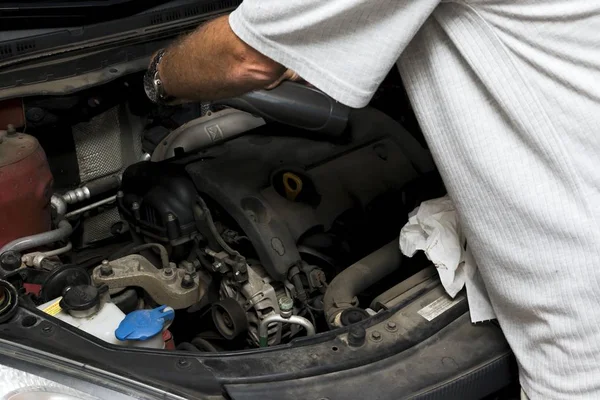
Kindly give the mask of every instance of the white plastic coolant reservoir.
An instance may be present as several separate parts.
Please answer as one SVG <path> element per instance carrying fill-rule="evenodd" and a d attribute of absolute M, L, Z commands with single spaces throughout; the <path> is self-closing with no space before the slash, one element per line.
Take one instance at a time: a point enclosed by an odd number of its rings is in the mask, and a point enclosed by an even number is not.
<path fill-rule="evenodd" d="M 148 321 L 148 318 L 143 319 L 142 325 L 139 324 L 132 328 L 130 324 L 126 323 L 120 328 L 121 323 L 126 319 L 126 315 L 113 303 L 101 301 L 102 294 L 93 286 L 82 285 L 71 288 L 61 297 L 40 305 L 38 309 L 108 343 L 126 346 L 159 349 L 163 349 L 165 345 L 162 333 L 170 325 L 174 311 L 166 306 L 153 310 L 139 310 L 129 314 L 128 318 L 135 317 L 136 313 L 153 313 L 159 317 L 154 321 Z M 133 333 L 125 336 L 121 335 L 124 340 L 119 340 L 116 335 L 116 330 L 124 328 Z M 140 329 L 144 331 L 146 335 L 135 335 Z M 154 324 L 154 328 L 145 325 L 146 322 Z"/>

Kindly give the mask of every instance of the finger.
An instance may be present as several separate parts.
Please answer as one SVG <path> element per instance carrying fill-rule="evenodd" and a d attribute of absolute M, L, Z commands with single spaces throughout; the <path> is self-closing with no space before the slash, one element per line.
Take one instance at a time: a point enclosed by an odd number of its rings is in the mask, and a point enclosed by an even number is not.
<path fill-rule="evenodd" d="M 300 81 L 302 78 L 294 71 L 290 69 L 287 69 L 277 80 L 266 87 L 267 90 L 270 90 L 280 85 L 283 81 L 287 80 L 296 81 Z"/>

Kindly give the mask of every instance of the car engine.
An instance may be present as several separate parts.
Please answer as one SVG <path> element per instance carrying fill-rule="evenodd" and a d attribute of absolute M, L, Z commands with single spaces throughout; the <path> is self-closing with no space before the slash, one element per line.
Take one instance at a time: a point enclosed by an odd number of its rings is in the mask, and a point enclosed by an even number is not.
<path fill-rule="evenodd" d="M 174 315 L 163 333 L 165 347 L 193 351 L 226 351 L 277 345 L 368 318 L 386 305 L 372 301 L 398 283 L 399 279 L 380 280 L 392 272 L 406 277 L 412 271 L 400 271 L 401 258 L 396 239 L 411 209 L 430 194 L 421 188 L 434 169 L 429 152 L 395 120 L 374 108 L 353 110 L 336 123 L 345 126 L 342 133 L 328 136 L 310 126 L 292 125 L 244 111 L 235 104 L 194 104 L 169 108 L 153 106 L 144 101 L 132 78 L 62 98 L 37 97 L 20 103 L 26 118 L 1 133 L 0 154 L 20 155 L 0 158 L 0 207 L 4 219 L 0 237 L 0 263 L 4 279 L 12 280 L 29 303 L 52 316 L 67 311 L 71 317 L 89 320 L 95 315 L 84 300 L 101 299 L 94 307 L 110 302 L 124 315 L 166 306 Z M 370 288 L 358 282 L 349 300 L 327 294 L 338 276 L 372 255 L 387 254 L 386 262 L 393 265 L 382 277 L 369 270 L 358 278 Z"/>

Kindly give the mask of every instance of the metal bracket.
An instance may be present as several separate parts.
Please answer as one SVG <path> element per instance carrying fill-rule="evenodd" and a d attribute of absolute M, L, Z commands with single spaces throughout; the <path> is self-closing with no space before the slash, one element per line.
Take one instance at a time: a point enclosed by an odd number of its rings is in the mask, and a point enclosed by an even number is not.
<path fill-rule="evenodd" d="M 94 269 L 92 277 L 95 284 L 105 284 L 111 289 L 124 288 L 133 286 L 143 288 L 157 304 L 170 306 L 175 309 L 184 309 L 200 301 L 206 292 L 206 284 L 198 274 L 193 277 L 183 269 L 170 268 L 158 269 L 144 257 L 139 255 L 131 255 L 110 262 L 106 265 L 99 266 Z"/>

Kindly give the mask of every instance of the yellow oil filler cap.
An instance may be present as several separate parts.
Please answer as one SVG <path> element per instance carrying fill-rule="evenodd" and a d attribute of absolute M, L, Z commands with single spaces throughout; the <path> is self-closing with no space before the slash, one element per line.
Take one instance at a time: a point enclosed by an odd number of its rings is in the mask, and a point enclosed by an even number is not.
<path fill-rule="evenodd" d="M 303 188 L 303 182 L 301 178 L 295 174 L 291 172 L 287 172 L 283 174 L 283 183 L 287 199 L 291 201 L 295 201 L 297 197 L 301 192 Z"/>

